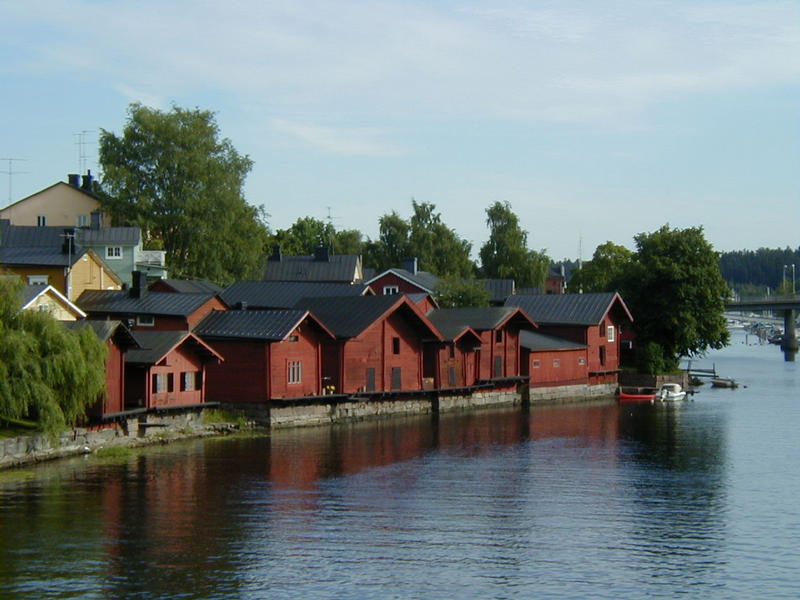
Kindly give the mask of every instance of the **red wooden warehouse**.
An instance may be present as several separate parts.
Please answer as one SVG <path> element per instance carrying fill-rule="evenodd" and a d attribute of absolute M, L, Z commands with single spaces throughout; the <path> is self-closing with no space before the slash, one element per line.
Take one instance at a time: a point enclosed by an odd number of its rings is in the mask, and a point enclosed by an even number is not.
<path fill-rule="evenodd" d="M 212 312 L 195 328 L 195 333 L 225 356 L 225 363 L 208 365 L 206 394 L 209 400 L 224 402 L 261 402 L 274 398 L 288 398 L 321 395 L 323 391 L 321 366 L 323 341 L 333 340 L 333 334 L 306 310 L 237 310 Z"/>

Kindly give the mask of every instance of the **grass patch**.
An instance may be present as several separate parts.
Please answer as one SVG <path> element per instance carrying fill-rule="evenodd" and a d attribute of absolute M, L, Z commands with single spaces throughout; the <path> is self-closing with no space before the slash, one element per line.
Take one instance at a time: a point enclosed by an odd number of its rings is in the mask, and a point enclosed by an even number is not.
<path fill-rule="evenodd" d="M 39 431 L 39 425 L 37 422 L 25 419 L 16 419 L 7 417 L 0 415 L 0 437 L 9 438 L 24 435 L 30 435 Z"/>
<path fill-rule="evenodd" d="M 203 416 L 203 422 L 207 424 L 224 423 L 231 423 L 241 428 L 245 426 L 246 422 L 243 416 L 235 414 L 229 411 L 221 409 L 211 409 L 209 410 L 204 410 L 202 414 Z"/>

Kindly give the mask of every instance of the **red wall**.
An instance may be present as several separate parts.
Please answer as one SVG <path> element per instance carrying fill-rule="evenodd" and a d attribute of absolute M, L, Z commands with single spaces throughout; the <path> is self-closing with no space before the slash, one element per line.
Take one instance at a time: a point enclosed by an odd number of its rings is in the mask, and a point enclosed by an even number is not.
<path fill-rule="evenodd" d="M 113 337 L 106 341 L 106 346 L 108 351 L 106 361 L 106 389 L 104 397 L 87 409 L 87 415 L 94 417 L 101 417 L 107 414 L 124 411 L 124 354 L 113 341 Z"/>
<path fill-rule="evenodd" d="M 427 293 L 427 290 L 425 290 L 392 273 L 388 273 L 369 284 L 376 295 L 383 295 L 384 286 L 397 286 L 400 293 L 418 293 L 423 292 Z"/>
<path fill-rule="evenodd" d="M 144 407 L 149 408 L 198 404 L 204 402 L 205 392 L 205 371 L 203 363 L 189 350 L 184 350 L 185 346 L 180 346 L 168 354 L 162 365 L 156 365 L 146 368 L 134 365 L 127 365 L 125 373 L 126 382 L 125 389 L 126 408 L 132 408 L 139 406 L 137 402 L 139 398 L 144 398 L 145 402 Z M 154 393 L 152 386 L 152 380 L 155 373 L 173 374 L 173 392 Z M 199 371 L 201 375 L 201 390 L 181 391 L 181 374 L 187 371 Z"/>
<path fill-rule="evenodd" d="M 297 341 L 291 342 L 287 340 L 270 344 L 270 397 L 275 398 L 313 396 L 321 394 L 321 345 L 320 336 L 309 323 L 304 323 L 291 334 L 297 337 Z M 288 384 L 288 372 L 289 362 L 300 361 L 302 366 L 302 374 L 301 383 Z"/>
<path fill-rule="evenodd" d="M 477 375 L 477 379 L 491 379 L 495 377 L 494 370 L 495 357 L 500 356 L 502 360 L 502 372 L 499 377 L 511 377 L 520 375 L 519 330 L 517 326 L 508 324 L 502 328 L 502 342 L 496 342 L 496 330 L 487 330 L 479 332 L 481 338 L 480 365 L 480 370 Z"/>
<path fill-rule="evenodd" d="M 558 350 L 535 352 L 525 351 L 528 374 L 530 378 L 530 387 L 542 387 L 560 385 L 587 384 L 588 378 L 587 349 Z M 584 364 L 579 364 L 582 358 Z M 558 367 L 554 364 L 558 360 Z M 539 367 L 535 366 L 538 361 Z"/>

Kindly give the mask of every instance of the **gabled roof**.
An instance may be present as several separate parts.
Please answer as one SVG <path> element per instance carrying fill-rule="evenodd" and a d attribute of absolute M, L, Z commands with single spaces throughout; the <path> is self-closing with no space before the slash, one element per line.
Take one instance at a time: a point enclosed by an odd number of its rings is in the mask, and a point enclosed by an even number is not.
<path fill-rule="evenodd" d="M 320 298 L 304 298 L 297 303 L 296 308 L 309 310 L 316 317 L 338 338 L 349 338 L 356 337 L 374 323 L 398 310 L 404 310 L 427 329 L 437 339 L 441 339 L 439 332 L 409 299 L 403 295 L 381 295 L 375 296 L 340 297 Z"/>
<path fill-rule="evenodd" d="M 77 304 L 86 312 L 90 314 L 140 314 L 188 317 L 216 295 L 208 293 L 189 293 L 183 294 L 167 292 L 148 292 L 141 298 L 132 297 L 129 290 L 108 291 L 104 290 L 86 290 L 77 300 Z"/>
<path fill-rule="evenodd" d="M 281 256 L 280 260 L 267 260 L 263 280 L 278 281 L 336 282 L 353 283 L 359 276 L 360 255 L 330 255 L 324 260 L 317 259 L 314 255 L 302 255 L 300 256 Z"/>
<path fill-rule="evenodd" d="M 458 327 L 469 327 L 477 331 L 494 330 L 503 326 L 513 318 L 519 318 L 532 327 L 537 327 L 536 323 L 532 322 L 525 313 L 515 307 L 502 306 L 498 307 L 476 307 L 436 309 L 429 312 L 428 317 L 440 330 L 444 328 L 452 332 Z"/>
<path fill-rule="evenodd" d="M 28 196 L 5 206 L 0 210 L 4 210 L 26 201 L 50 189 L 61 186 L 65 186 L 71 190 L 81 193 L 97 201 L 99 200 L 94 194 L 82 188 L 71 185 L 62 181 L 59 181 Z"/>
<path fill-rule="evenodd" d="M 206 360 L 224 360 L 222 356 L 193 333 L 186 331 L 137 331 L 134 336 L 141 348 L 128 351 L 125 357 L 126 364 L 155 365 L 168 355 L 171 351 L 183 344 L 190 344 Z"/>
<path fill-rule="evenodd" d="M 0 223 L 0 246 L 8 248 L 32 248 L 53 247 L 60 248 L 65 240 L 65 230 L 73 233 L 76 246 L 116 245 L 138 245 L 141 235 L 139 227 L 107 227 L 96 229 L 85 227 L 35 226 L 20 226 L 11 224 L 8 219 L 3 219 Z"/>
<path fill-rule="evenodd" d="M 169 288 L 175 293 L 209 293 L 218 295 L 222 293 L 224 288 L 212 282 L 204 280 L 191 280 L 169 279 L 160 279 L 155 282 L 160 288 L 165 286 Z"/>
<path fill-rule="evenodd" d="M 620 296 L 614 292 L 578 294 L 557 294 L 523 295 L 519 294 L 509 297 L 504 304 L 509 307 L 514 306 L 522 308 L 531 318 L 540 324 L 579 325 L 586 326 L 599 324 L 616 303 L 631 322 L 634 320 Z"/>
<path fill-rule="evenodd" d="M 477 281 L 481 282 L 489 295 L 489 299 L 491 303 L 495 304 L 504 302 L 507 298 L 515 293 L 515 279 L 480 279 Z"/>
<path fill-rule="evenodd" d="M 553 351 L 584 349 L 588 347 L 587 345 L 554 336 L 527 330 L 520 331 L 520 344 L 522 347 L 532 351 Z"/>
<path fill-rule="evenodd" d="M 342 283 L 280 281 L 239 281 L 231 284 L 219 295 L 228 306 L 234 307 L 243 301 L 250 308 L 256 307 L 273 309 L 294 307 L 300 299 L 312 297 L 362 296 L 372 291 L 367 285 Z"/>
<path fill-rule="evenodd" d="M 63 253 L 60 247 L 0 247 L 0 264 L 12 266 L 52 266 L 56 267 L 60 266 L 65 267 L 74 265 L 80 258 L 90 250 L 84 249 L 76 249 L 71 253 Z"/>
<path fill-rule="evenodd" d="M 329 335 L 335 336 L 307 311 L 301 310 L 228 310 L 226 311 L 213 311 L 202 320 L 193 331 L 205 339 L 242 339 L 268 341 L 281 341 L 285 339 L 306 319 L 310 319 Z"/>
<path fill-rule="evenodd" d="M 72 330 L 79 330 L 83 328 L 91 328 L 100 340 L 105 341 L 113 337 L 116 344 L 125 349 L 140 349 L 141 347 L 132 333 L 120 320 L 82 320 L 76 321 L 64 322 L 65 326 Z"/>
<path fill-rule="evenodd" d="M 141 237 L 141 231 L 139 227 L 103 227 L 96 229 L 89 227 L 82 227 L 75 230 L 77 243 L 84 246 L 107 245 L 113 245 L 122 246 L 127 245 L 134 246 L 139 244 Z"/>
<path fill-rule="evenodd" d="M 373 277 L 364 283 L 368 285 L 375 282 L 388 274 L 392 274 L 418 287 L 423 291 L 432 294 L 435 290 L 439 281 L 439 277 L 427 271 L 417 271 L 414 273 L 402 268 L 390 268 Z"/>
<path fill-rule="evenodd" d="M 22 304 L 21 309 L 27 309 L 39 296 L 48 295 L 55 297 L 57 301 L 69 311 L 73 313 L 77 318 L 82 319 L 87 315 L 78 306 L 73 303 L 55 288 L 51 285 L 27 285 L 23 287 L 21 294 L 22 296 Z"/>

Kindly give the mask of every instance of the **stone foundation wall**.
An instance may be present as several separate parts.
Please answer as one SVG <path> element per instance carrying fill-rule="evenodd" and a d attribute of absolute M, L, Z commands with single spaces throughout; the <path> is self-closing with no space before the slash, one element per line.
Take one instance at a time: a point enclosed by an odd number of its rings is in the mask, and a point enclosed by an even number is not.
<path fill-rule="evenodd" d="M 590 385 L 582 384 L 580 385 L 558 386 L 549 387 L 531 388 L 529 392 L 530 404 L 553 404 L 577 402 L 597 399 L 614 396 L 618 385 L 614 384 Z"/>

